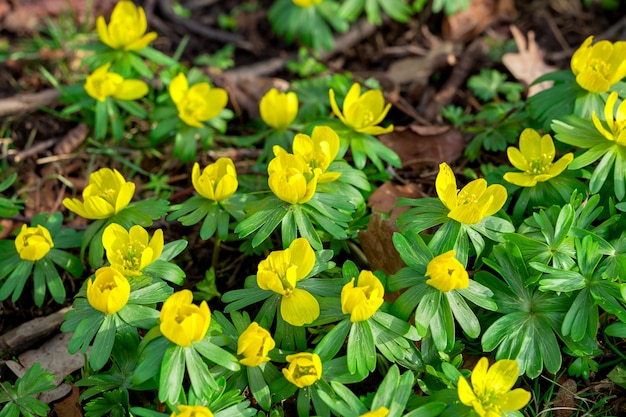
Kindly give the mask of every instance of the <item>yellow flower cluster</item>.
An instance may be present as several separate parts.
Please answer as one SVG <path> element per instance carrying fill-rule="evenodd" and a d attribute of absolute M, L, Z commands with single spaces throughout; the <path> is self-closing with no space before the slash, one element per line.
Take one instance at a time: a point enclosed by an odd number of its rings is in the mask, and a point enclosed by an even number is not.
<path fill-rule="evenodd" d="M 199 128 L 203 127 L 203 123 L 214 118 L 219 115 L 226 105 L 228 100 L 228 96 L 225 90 L 220 88 L 211 88 L 208 82 L 204 82 L 198 83 L 190 87 L 187 78 L 184 73 L 179 73 L 171 82 L 169 88 L 169 93 L 172 100 L 177 108 L 179 118 L 185 123 L 190 126 Z"/>
<path fill-rule="evenodd" d="M 119 1 L 113 11 L 108 26 L 103 16 L 98 17 L 96 24 L 97 31 L 100 39 L 103 43 L 114 49 L 129 51 L 142 49 L 155 39 L 158 38 L 156 32 L 145 33 L 147 29 L 147 20 L 143 8 L 135 6 L 132 1 Z"/>
<path fill-rule="evenodd" d="M 497 417 L 522 408 L 528 403 L 531 397 L 529 392 L 520 388 L 511 390 L 518 378 L 518 361 L 507 359 L 500 360 L 490 367 L 487 358 L 482 357 L 478 362 L 471 374 L 471 387 L 464 377 L 460 376 L 458 382 L 458 395 L 461 402 L 470 407 L 481 417 Z"/>
<path fill-rule="evenodd" d="M 229 158 L 219 158 L 216 162 L 207 166 L 201 171 L 198 163 L 195 163 L 192 169 L 192 183 L 195 190 L 203 197 L 210 200 L 218 202 L 224 201 L 234 194 L 238 186 L 237 173 L 233 161 Z"/>
<path fill-rule="evenodd" d="M 122 75 L 109 71 L 111 63 L 107 63 L 94 70 L 91 74 L 87 76 L 84 86 L 86 92 L 93 98 L 104 103 L 109 96 L 121 100 L 135 100 L 144 96 L 148 93 L 149 89 L 148 85 L 144 81 L 137 79 L 125 79 Z"/>
<path fill-rule="evenodd" d="M 141 275 L 141 270 L 151 263 L 158 259 L 164 247 L 164 242 L 163 231 L 160 229 L 156 230 L 152 238 L 150 238 L 147 231 L 142 227 L 138 225 L 132 226 L 129 231 L 118 224 L 113 223 L 106 227 L 103 233 L 102 240 L 108 260 L 112 267 L 118 270 L 125 276 L 136 276 Z"/>
<path fill-rule="evenodd" d="M 187 290 L 181 290 L 171 295 L 163 304 L 160 314 L 160 331 L 167 339 L 179 346 L 185 347 L 189 347 L 192 343 L 201 341 L 205 336 L 209 328 L 211 321 L 211 313 L 205 300 L 198 305 L 193 304 L 193 295 L 191 291 Z"/>
<path fill-rule="evenodd" d="M 40 225 L 33 227 L 22 225 L 19 233 L 14 242 L 15 244 L 16 250 L 22 260 L 35 261 L 42 259 L 46 255 L 54 245 L 50 232 L 44 227 Z"/>
<path fill-rule="evenodd" d="M 447 292 L 460 288 L 467 288 L 469 285 L 469 276 L 465 268 L 455 257 L 456 253 L 454 250 L 450 250 L 432 259 L 428 264 L 425 276 L 430 277 L 425 283 L 443 292 Z"/>
<path fill-rule="evenodd" d="M 93 308 L 106 314 L 115 314 L 125 306 L 128 301 L 130 294 L 130 284 L 124 275 L 117 270 L 111 267 L 103 267 L 96 270 L 94 279 L 87 280 L 87 298 L 89 303 Z"/>
<path fill-rule="evenodd" d="M 389 111 L 391 107 L 390 103 L 386 104 L 381 90 L 369 90 L 362 94 L 360 84 L 354 83 L 349 90 L 343 102 L 343 112 L 340 110 L 335 97 L 335 93 L 333 89 L 329 89 L 329 95 L 331 107 L 333 112 L 341 121 L 344 125 L 357 132 L 373 135 L 379 135 L 392 132 L 395 126 L 391 125 L 385 128 L 378 125 L 382 122 Z"/>
<path fill-rule="evenodd" d="M 275 342 L 269 332 L 260 326 L 256 322 L 252 322 L 244 332 L 239 337 L 238 341 L 237 354 L 244 357 L 238 361 L 243 365 L 250 367 L 254 367 L 269 361 L 268 352 L 275 347 Z"/>
<path fill-rule="evenodd" d="M 593 40 L 593 36 L 589 36 L 575 52 L 573 55 L 570 63 L 572 71 L 576 78 L 577 83 L 584 89 L 596 93 L 601 93 L 609 91 L 610 87 L 623 79 L 626 75 L 626 41 L 620 41 L 613 43 L 604 39 L 592 45 Z"/>
<path fill-rule="evenodd" d="M 63 203 L 67 209 L 87 219 L 106 219 L 118 213 L 126 207 L 130 202 L 134 194 L 135 186 L 134 182 L 127 182 L 118 170 L 106 168 L 103 168 L 90 174 L 88 185 L 84 190 L 82 194 L 83 202 L 75 198 L 64 198 Z"/>
<path fill-rule="evenodd" d="M 439 198 L 445 207 L 449 209 L 448 217 L 464 224 L 475 224 L 480 222 L 484 217 L 493 215 L 501 209 L 505 203 L 507 198 L 507 194 L 506 190 L 502 185 L 496 184 L 487 186 L 487 181 L 481 178 L 474 180 L 469 183 L 459 191 L 456 184 L 456 179 L 452 170 L 446 163 L 442 163 L 435 183 L 436 191 Z"/>
<path fill-rule="evenodd" d="M 297 283 L 306 277 L 315 265 L 315 254 L 308 241 L 304 238 L 298 238 L 292 242 L 286 250 L 271 252 L 266 259 L 259 263 L 257 274 L 257 285 L 264 290 L 270 290 L 281 295 L 280 308 L 280 313 L 285 322 L 295 326 L 299 326 L 312 323 L 320 315 L 320 307 L 316 298 L 307 291 L 297 287 Z"/>
<path fill-rule="evenodd" d="M 214 415 L 209 409 L 203 406 L 193 406 L 179 405 L 177 406 L 179 413 L 173 412 L 170 417 L 213 417 Z"/>
<path fill-rule="evenodd" d="M 359 275 L 357 285 L 354 278 L 342 288 L 341 297 L 341 306 L 343 314 L 350 314 L 350 321 L 357 322 L 367 320 L 373 315 L 384 302 L 384 289 L 382 284 L 374 274 L 370 271 L 362 271 Z"/>
<path fill-rule="evenodd" d="M 326 172 L 330 164 L 335 158 L 339 150 L 340 141 L 338 135 L 332 128 L 325 126 L 318 126 L 313 129 L 311 136 L 304 134 L 295 135 L 293 147 L 293 154 L 288 153 L 278 145 L 273 148 L 275 156 L 268 165 L 268 184 L 273 193 L 282 200 L 290 204 L 303 204 L 310 200 L 315 193 L 318 183 L 335 181 L 341 173 Z"/>
<path fill-rule="evenodd" d="M 554 163 L 555 149 L 553 141 L 550 135 L 545 135 L 540 137 L 539 133 L 533 129 L 527 128 L 521 134 L 519 142 L 519 148 L 509 147 L 507 153 L 509 160 L 513 166 L 523 172 L 513 172 L 505 173 L 503 178 L 510 183 L 523 187 L 533 187 L 539 182 L 544 182 L 557 176 L 564 171 L 574 158 L 573 153 L 567 153 Z"/>
<path fill-rule="evenodd" d="M 269 126 L 278 130 L 283 130 L 290 126 L 297 116 L 299 105 L 298 98 L 295 92 L 279 92 L 276 88 L 272 88 L 260 99 L 259 109 L 262 120 Z"/>
<path fill-rule="evenodd" d="M 303 388 L 312 385 L 316 382 L 321 379 L 322 373 L 322 365 L 320 357 L 314 353 L 302 352 L 292 355 L 288 355 L 286 359 L 288 363 L 287 367 L 282 369 L 283 374 L 288 381 L 300 388 Z"/>

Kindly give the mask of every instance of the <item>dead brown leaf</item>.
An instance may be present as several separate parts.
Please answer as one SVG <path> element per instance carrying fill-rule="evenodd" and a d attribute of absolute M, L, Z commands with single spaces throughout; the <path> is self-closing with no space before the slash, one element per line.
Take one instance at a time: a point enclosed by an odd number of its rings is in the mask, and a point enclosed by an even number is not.
<path fill-rule="evenodd" d="M 67 132 L 61 139 L 59 142 L 57 142 L 53 149 L 54 155 L 64 155 L 69 154 L 76 150 L 83 143 L 86 138 L 89 131 L 88 126 L 84 123 L 80 123 L 75 127 Z"/>
<path fill-rule="evenodd" d="M 577 402 L 575 398 L 577 391 L 577 383 L 572 379 L 567 379 L 561 384 L 556 397 L 553 402 L 555 417 L 569 417 L 577 411 Z"/>
<path fill-rule="evenodd" d="M 552 81 L 547 81 L 534 85 L 530 86 L 531 83 L 541 76 L 545 74 L 556 70 L 557 68 L 546 64 L 544 60 L 544 53 L 535 41 L 535 34 L 532 30 L 528 32 L 528 40 L 515 25 L 511 25 L 510 29 L 516 44 L 519 52 L 504 54 L 502 60 L 507 69 L 520 81 L 524 82 L 529 87 L 528 96 L 529 97 L 541 91 L 551 87 Z"/>
<path fill-rule="evenodd" d="M 472 0 L 469 8 L 453 15 L 444 18 L 442 29 L 442 34 L 444 39 L 457 42 L 468 42 L 475 38 L 485 29 L 495 23 L 502 21 L 510 21 L 514 20 L 517 14 L 513 0 Z"/>
<path fill-rule="evenodd" d="M 39 398 L 42 402 L 49 403 L 65 396 L 71 391 L 71 386 L 62 382 L 67 376 L 84 366 L 84 357 L 82 353 L 78 352 L 72 355 L 68 354 L 68 343 L 73 333 L 60 333 L 53 337 L 37 349 L 29 350 L 18 356 L 20 363 L 9 361 L 5 364 L 19 377 L 24 375 L 26 371 L 36 363 L 40 363 L 44 369 L 53 374 L 55 378 L 54 383 L 57 387 L 53 390 L 42 393 Z"/>
<path fill-rule="evenodd" d="M 80 406 L 80 391 L 78 387 L 74 385 L 71 385 L 71 390 L 69 394 L 64 398 L 54 403 L 53 408 L 55 414 L 59 417 L 82 417 L 83 415 Z"/>
<path fill-rule="evenodd" d="M 456 160 L 462 155 L 465 145 L 462 135 L 459 131 L 449 126 L 425 126 L 411 125 L 407 127 L 396 127 L 393 132 L 380 136 L 380 140 L 387 146 L 396 152 L 400 157 L 402 162 L 402 166 L 406 168 L 417 169 L 424 166 L 435 165 L 445 161 L 450 163 Z"/>
<path fill-rule="evenodd" d="M 84 0 L 26 0 L 13 2 L 14 8 L 9 11 L 2 9 L 0 17 L 4 17 L 0 23 L 0 28 L 17 33 L 30 33 L 38 30 L 46 18 L 55 18 L 63 15 L 75 18 L 80 22 L 84 21 L 87 16 L 93 19 L 93 16 L 108 15 L 117 1 L 115 0 L 101 0 L 93 3 L 91 8 L 92 1 Z"/>
<path fill-rule="evenodd" d="M 425 193 L 421 189 L 418 184 L 412 183 L 404 184 L 406 185 L 387 182 L 376 189 L 370 196 L 368 200 L 368 205 L 370 206 L 376 211 L 383 213 L 390 213 L 390 221 L 394 222 L 398 215 L 407 210 L 410 207 L 395 207 L 398 198 L 413 198 L 424 197 Z"/>
<path fill-rule="evenodd" d="M 400 231 L 390 220 L 383 220 L 379 213 L 373 213 L 370 219 L 367 230 L 359 232 L 359 239 L 362 248 L 370 264 L 371 271 L 381 270 L 389 275 L 394 273 L 406 266 L 395 249 L 392 240 L 393 233 Z"/>

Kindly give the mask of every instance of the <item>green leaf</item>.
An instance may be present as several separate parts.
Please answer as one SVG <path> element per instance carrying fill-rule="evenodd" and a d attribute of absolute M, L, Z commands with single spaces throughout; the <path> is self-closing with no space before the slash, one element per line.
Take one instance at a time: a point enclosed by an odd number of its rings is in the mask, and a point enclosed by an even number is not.
<path fill-rule="evenodd" d="M 376 356 L 374 339 L 368 321 L 366 321 L 352 323 L 348 339 L 347 348 L 347 361 L 348 369 L 351 374 L 357 374 L 363 379 L 376 367 Z"/>
<path fill-rule="evenodd" d="M 235 372 L 239 370 L 240 366 L 237 358 L 227 351 L 214 344 L 205 338 L 201 341 L 193 344 L 193 348 L 205 358 L 221 366 L 224 368 Z"/>
<path fill-rule="evenodd" d="M 6 300 L 13 293 L 12 300 L 14 302 L 18 300 L 23 290 L 25 284 L 31 274 L 35 263 L 31 261 L 19 260 L 12 272 L 5 281 L 0 288 L 0 300 Z"/>
<path fill-rule="evenodd" d="M 218 387 L 208 368 L 196 350 L 191 348 L 184 349 L 186 366 L 190 381 L 195 394 L 202 398 L 209 398 Z"/>
<path fill-rule="evenodd" d="M 188 241 L 185 239 L 178 239 L 178 240 L 166 243 L 163 248 L 162 252 L 158 260 L 165 261 L 170 261 L 184 251 L 188 244 Z"/>
<path fill-rule="evenodd" d="M 166 349 L 161 363 L 160 372 L 158 397 L 160 401 L 165 402 L 165 401 L 173 403 L 177 402 L 183 387 L 183 379 L 186 367 L 185 354 L 185 349 L 190 349 L 173 344 Z"/>
<path fill-rule="evenodd" d="M 424 274 L 427 266 L 433 256 L 430 250 L 418 233 L 412 230 L 407 230 L 401 233 L 394 233 L 392 237 L 393 244 L 401 258 L 408 266 L 422 274 Z M 400 288 L 391 289 L 392 292 Z"/>
<path fill-rule="evenodd" d="M 259 366 L 254 367 L 246 367 L 247 374 L 248 378 L 249 387 L 252 394 L 255 399 L 258 403 L 261 408 L 265 410 L 269 410 L 271 406 L 271 398 L 270 391 L 269 387 L 266 382 Z"/>
<path fill-rule="evenodd" d="M 105 315 L 102 323 L 95 336 L 89 356 L 89 362 L 91 367 L 96 371 L 102 368 L 109 360 L 115 339 L 116 329 L 115 321 L 113 315 Z"/>
<path fill-rule="evenodd" d="M 445 294 L 454 317 L 466 334 L 471 338 L 475 338 L 479 336 L 481 331 L 480 324 L 477 317 L 464 300 L 456 291 L 450 291 Z"/>
<path fill-rule="evenodd" d="M 325 362 L 333 358 L 343 346 L 349 331 L 351 330 L 351 323 L 349 318 L 345 318 L 333 327 L 322 339 L 315 347 L 314 352 L 318 354 L 322 362 Z"/>
<path fill-rule="evenodd" d="M 181 286 L 186 276 L 185 272 L 177 265 L 174 263 L 165 261 L 158 259 L 145 267 L 140 271 L 145 275 L 157 279 L 161 279 Z"/>
<path fill-rule="evenodd" d="M 157 321 L 159 317 L 159 311 L 153 308 L 145 306 L 132 304 L 128 304 L 117 313 L 117 314 L 122 321 L 135 328 L 150 329 L 157 325 Z"/>
<path fill-rule="evenodd" d="M 424 295 L 420 301 L 415 312 L 415 322 L 416 328 L 420 336 L 425 336 L 433 318 L 439 309 L 441 298 L 441 292 L 431 287 Z"/>
<path fill-rule="evenodd" d="M 76 278 L 81 277 L 84 271 L 82 262 L 79 258 L 71 254 L 61 250 L 54 248 L 52 248 L 45 257 L 65 270 L 69 273 Z"/>

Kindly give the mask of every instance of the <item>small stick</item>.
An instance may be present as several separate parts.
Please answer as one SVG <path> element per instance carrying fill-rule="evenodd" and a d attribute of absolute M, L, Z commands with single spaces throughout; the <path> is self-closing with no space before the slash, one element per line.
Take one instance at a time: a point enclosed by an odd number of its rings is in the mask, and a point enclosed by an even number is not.
<path fill-rule="evenodd" d="M 24 112 L 31 112 L 42 106 L 52 106 L 58 102 L 60 95 L 60 91 L 53 88 L 30 94 L 23 94 L 9 97 L 0 100 L 0 117 L 8 116 Z"/>

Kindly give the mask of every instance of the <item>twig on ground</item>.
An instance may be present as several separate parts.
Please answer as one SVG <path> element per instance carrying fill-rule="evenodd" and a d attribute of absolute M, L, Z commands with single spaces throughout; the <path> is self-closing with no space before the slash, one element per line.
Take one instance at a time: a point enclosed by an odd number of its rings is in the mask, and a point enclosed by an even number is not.
<path fill-rule="evenodd" d="M 40 341 L 57 331 L 63 322 L 65 315 L 72 307 L 66 307 L 50 315 L 43 317 L 39 317 L 22 324 L 18 327 L 0 336 L 0 351 L 3 352 L 9 351 L 11 354 L 16 355 L 26 350 L 35 343 Z"/>
<path fill-rule="evenodd" d="M 42 151 L 47 149 L 55 145 L 60 139 L 58 136 L 53 138 L 49 139 L 24 149 L 15 154 L 13 159 L 16 163 L 21 161 L 29 157 L 37 154 Z"/>
<path fill-rule="evenodd" d="M 53 88 L 30 94 L 22 94 L 2 99 L 0 99 L 0 117 L 5 117 L 21 113 L 32 112 L 43 106 L 51 106 L 57 104 L 60 96 L 60 91 Z"/>
<path fill-rule="evenodd" d="M 183 27 L 189 31 L 206 38 L 225 43 L 231 43 L 241 49 L 252 51 L 253 47 L 252 43 L 244 39 L 239 35 L 207 27 L 193 20 L 184 18 L 176 14 L 173 9 L 170 0 L 158 0 L 158 5 L 161 12 L 165 17 L 174 23 Z"/>
<path fill-rule="evenodd" d="M 439 115 L 444 107 L 451 103 L 454 96 L 466 80 L 478 61 L 484 57 L 486 52 L 487 46 L 483 38 L 477 38 L 465 50 L 451 74 L 441 89 L 436 95 L 426 111 L 426 117 L 430 120 L 434 120 Z"/>
<path fill-rule="evenodd" d="M 334 43 L 334 47 L 332 51 L 321 51 L 319 58 L 321 61 L 325 61 L 334 55 L 342 51 L 349 49 L 371 35 L 377 30 L 377 26 L 371 24 L 365 19 L 361 19 L 346 33 L 336 37 Z M 270 59 L 234 69 L 224 72 L 230 76 L 245 78 L 252 76 L 267 76 L 281 70 L 289 60 L 297 59 L 297 53 L 293 52 L 284 56 Z"/>

